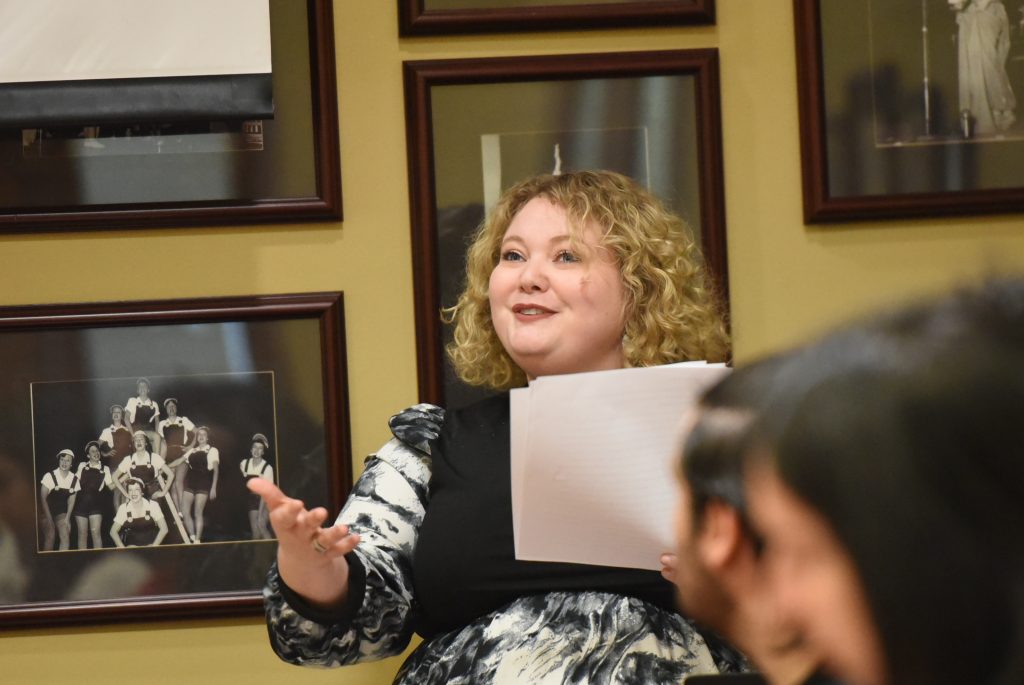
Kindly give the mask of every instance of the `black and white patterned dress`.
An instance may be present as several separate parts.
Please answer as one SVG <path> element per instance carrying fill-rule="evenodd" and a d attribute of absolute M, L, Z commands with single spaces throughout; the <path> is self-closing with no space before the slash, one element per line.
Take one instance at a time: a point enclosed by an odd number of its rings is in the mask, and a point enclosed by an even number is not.
<path fill-rule="evenodd" d="M 264 593 L 270 640 L 279 657 L 291 663 L 316 666 L 337 666 L 396 655 L 405 649 L 414 631 L 425 639 L 402 666 L 394 682 L 402 685 L 522 683 L 627 684 L 679 683 L 688 674 L 741 670 L 743 658 L 717 641 L 706 639 L 672 608 L 672 587 L 655 572 L 514 560 L 508 454 L 508 398 L 505 394 L 448 415 L 433 405 L 416 405 L 390 420 L 394 438 L 370 458 L 339 518 L 363 538 L 351 555 L 348 605 L 333 613 L 309 606 L 282 583 L 275 566 L 270 571 Z"/>

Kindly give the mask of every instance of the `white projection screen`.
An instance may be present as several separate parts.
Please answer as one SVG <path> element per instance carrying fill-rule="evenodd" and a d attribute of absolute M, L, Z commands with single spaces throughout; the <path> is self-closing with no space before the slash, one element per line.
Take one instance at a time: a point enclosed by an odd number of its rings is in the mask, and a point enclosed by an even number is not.
<path fill-rule="evenodd" d="M 0 0 L 0 123 L 0 127 L 90 125 L 118 122 L 265 119 L 273 118 L 269 0 Z"/>

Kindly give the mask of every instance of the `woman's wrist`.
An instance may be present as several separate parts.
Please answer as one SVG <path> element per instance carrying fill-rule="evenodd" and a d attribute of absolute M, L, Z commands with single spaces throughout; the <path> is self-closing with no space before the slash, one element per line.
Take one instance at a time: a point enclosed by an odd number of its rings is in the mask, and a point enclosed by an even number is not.
<path fill-rule="evenodd" d="M 326 611 L 336 610 L 343 606 L 347 595 L 349 570 L 347 562 L 343 556 L 332 559 L 320 557 L 320 563 L 309 563 L 306 559 L 290 561 L 279 554 L 278 559 L 279 574 L 284 585 L 291 589 L 292 593 L 302 598 L 305 603 L 316 609 Z"/>

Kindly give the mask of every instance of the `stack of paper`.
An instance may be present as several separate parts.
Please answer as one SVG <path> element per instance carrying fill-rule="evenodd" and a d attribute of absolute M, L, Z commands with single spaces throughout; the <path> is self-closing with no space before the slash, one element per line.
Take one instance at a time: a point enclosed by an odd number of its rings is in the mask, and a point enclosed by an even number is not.
<path fill-rule="evenodd" d="M 660 554 L 674 549 L 672 522 L 677 493 L 673 467 L 679 453 L 682 417 L 705 389 L 730 371 L 724 365 L 689 362 L 683 364 L 542 377 L 511 393 L 511 489 L 516 558 L 526 560 L 568 562 L 660 570 Z"/>

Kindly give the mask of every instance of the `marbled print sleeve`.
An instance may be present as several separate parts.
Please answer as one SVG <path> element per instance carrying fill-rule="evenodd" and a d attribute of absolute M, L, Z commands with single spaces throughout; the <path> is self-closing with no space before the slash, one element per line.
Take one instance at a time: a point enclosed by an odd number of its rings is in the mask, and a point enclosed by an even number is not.
<path fill-rule="evenodd" d="M 294 599 L 289 603 L 289 591 L 283 586 L 275 564 L 270 570 L 263 593 L 271 644 L 280 658 L 294 664 L 330 667 L 392 656 L 404 650 L 410 638 L 409 616 L 413 600 L 411 569 L 412 557 L 428 496 L 428 485 L 431 473 L 428 441 L 436 437 L 444 419 L 443 409 L 421 403 L 391 418 L 390 425 L 395 437 L 367 461 L 366 467 L 337 519 L 361 535 L 362 541 L 353 553 L 350 595 L 352 605 L 346 615 L 328 617 Z"/>

